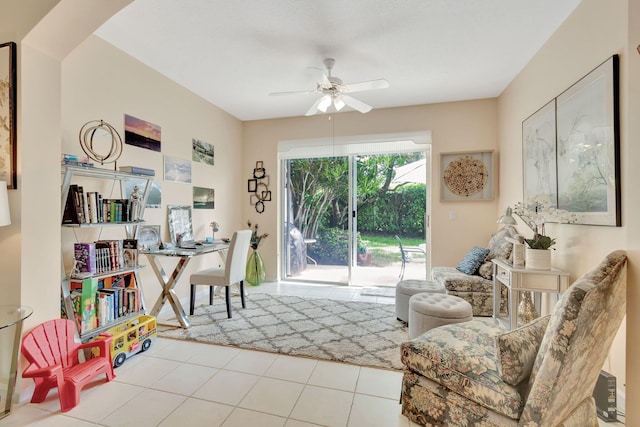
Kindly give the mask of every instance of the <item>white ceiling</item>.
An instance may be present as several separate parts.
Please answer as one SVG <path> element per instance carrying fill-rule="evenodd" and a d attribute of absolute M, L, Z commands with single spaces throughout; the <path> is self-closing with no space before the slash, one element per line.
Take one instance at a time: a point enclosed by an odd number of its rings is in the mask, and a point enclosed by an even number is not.
<path fill-rule="evenodd" d="M 391 84 L 388 89 L 354 93 L 352 96 L 377 108 L 404 106 L 493 97 L 498 96 L 581 1 L 579 0 L 186 0 L 135 0 L 101 27 L 96 34 L 115 46 L 243 121 L 303 115 L 319 95 L 303 94 L 284 96 L 268 96 L 271 92 L 315 89 L 320 73 L 315 67 L 322 67 L 324 57 L 336 58 L 333 74 L 348 83 L 384 78 Z"/>

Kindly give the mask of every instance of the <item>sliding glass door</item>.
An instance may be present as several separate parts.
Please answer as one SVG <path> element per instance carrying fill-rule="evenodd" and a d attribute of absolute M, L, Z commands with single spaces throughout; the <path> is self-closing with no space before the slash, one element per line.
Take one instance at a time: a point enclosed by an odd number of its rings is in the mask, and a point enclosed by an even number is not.
<path fill-rule="evenodd" d="M 427 198 L 427 155 L 423 151 L 415 153 L 389 154 L 351 154 L 346 156 L 286 159 L 282 162 L 284 205 L 283 249 L 284 257 L 283 279 L 368 286 L 395 286 L 403 267 L 398 238 L 406 245 L 424 247 L 424 254 L 412 253 L 411 259 L 404 261 L 405 278 L 425 279 L 428 267 L 426 218 Z"/>
<path fill-rule="evenodd" d="M 349 282 L 350 249 L 349 228 L 349 157 L 326 157 L 285 160 L 284 165 L 285 222 L 283 241 L 284 245 L 286 278 L 295 278 L 299 280 L 320 282 L 341 283 L 345 284 Z"/>

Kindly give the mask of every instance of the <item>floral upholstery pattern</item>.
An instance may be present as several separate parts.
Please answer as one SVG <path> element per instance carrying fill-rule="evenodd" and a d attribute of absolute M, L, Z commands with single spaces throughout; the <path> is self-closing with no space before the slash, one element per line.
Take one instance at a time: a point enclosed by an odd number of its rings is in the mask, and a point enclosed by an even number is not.
<path fill-rule="evenodd" d="M 474 316 L 493 316 L 493 281 L 485 279 L 481 276 L 465 274 L 452 267 L 432 267 L 432 280 L 445 286 L 448 294 L 460 297 L 469 302 L 472 306 Z M 508 291 L 506 287 L 502 285 L 502 295 L 500 307 L 500 315 L 507 316 L 507 303 Z"/>
<path fill-rule="evenodd" d="M 524 402 L 518 390 L 502 381 L 498 373 L 495 352 L 495 337 L 504 331 L 499 327 L 481 320 L 474 320 L 469 322 L 447 325 L 432 329 L 419 337 L 401 345 L 401 360 L 411 371 L 445 386 L 449 390 L 505 416 L 517 419 L 522 411 Z"/>
<path fill-rule="evenodd" d="M 591 395 L 597 378 L 625 312 L 626 282 L 624 272 L 627 257 L 623 251 L 615 251 L 608 255 L 599 266 L 579 279 L 563 294 L 550 315 L 512 334 L 504 334 L 502 330 L 486 321 L 478 320 L 436 328 L 401 346 L 401 358 L 406 367 L 403 382 L 401 401 L 403 414 L 413 421 L 424 426 L 507 426 L 544 427 L 548 426 L 585 427 L 598 425 L 594 400 Z M 524 379 L 515 386 L 503 381 L 506 366 L 500 368 L 497 354 L 501 344 L 505 347 L 502 358 L 515 350 L 514 338 L 526 341 L 526 335 L 538 341 L 544 328 L 544 333 L 530 375 L 520 356 L 508 355 L 512 363 L 523 363 L 522 372 L 517 375 Z M 530 355 L 537 344 L 532 342 L 523 349 Z"/>
<path fill-rule="evenodd" d="M 457 426 L 512 427 L 518 426 L 518 421 L 498 414 L 477 403 L 472 402 L 440 385 L 435 382 L 414 373 L 406 372 L 403 377 L 401 402 L 404 414 L 413 422 L 423 426 Z"/>
<path fill-rule="evenodd" d="M 558 425 L 584 400 L 590 397 L 615 335 L 625 313 L 626 283 L 623 269 L 626 264 L 626 254 L 622 251 L 615 251 L 608 255 L 597 268 L 580 278 L 564 293 L 552 312 L 550 320 L 533 367 L 527 392 L 527 405 L 522 417 L 527 426 Z"/>
<path fill-rule="evenodd" d="M 506 226 L 501 229 L 492 235 L 488 245 L 489 253 L 487 256 L 488 261 L 495 258 L 502 259 L 508 259 L 510 256 L 513 248 L 513 244 L 505 239 L 510 238 L 519 241 L 520 243 L 524 243 L 524 237 L 520 235 L 516 229 L 511 226 Z"/>
<path fill-rule="evenodd" d="M 484 262 L 479 267 L 476 274 L 466 274 L 452 267 L 433 267 L 431 272 L 433 280 L 445 286 L 447 293 L 463 298 L 473 306 L 473 316 L 493 316 L 493 265 L 490 261 L 495 258 L 506 259 L 510 257 L 513 246 L 506 238 L 511 238 L 523 242 L 524 238 L 518 234 L 517 230 L 511 226 L 506 226 L 492 235 L 487 248 L 489 252 L 486 256 Z M 503 287 L 500 308 L 500 315 L 507 315 L 507 288 Z"/>
<path fill-rule="evenodd" d="M 507 384 L 513 385 L 517 385 L 529 377 L 548 323 L 550 316 L 544 316 L 522 327 L 501 334 L 496 337 L 497 362 L 499 375 Z"/>

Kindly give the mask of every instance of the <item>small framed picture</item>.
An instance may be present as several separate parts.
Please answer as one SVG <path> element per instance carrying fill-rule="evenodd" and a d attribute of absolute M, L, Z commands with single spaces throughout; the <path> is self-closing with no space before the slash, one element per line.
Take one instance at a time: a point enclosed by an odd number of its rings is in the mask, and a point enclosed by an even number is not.
<path fill-rule="evenodd" d="M 138 230 L 137 237 L 139 250 L 148 251 L 157 250 L 161 242 L 160 225 L 141 225 Z"/>
<path fill-rule="evenodd" d="M 257 179 L 248 179 L 248 184 L 247 188 L 248 192 L 253 193 L 255 193 L 257 189 L 257 183 L 258 183 Z"/>

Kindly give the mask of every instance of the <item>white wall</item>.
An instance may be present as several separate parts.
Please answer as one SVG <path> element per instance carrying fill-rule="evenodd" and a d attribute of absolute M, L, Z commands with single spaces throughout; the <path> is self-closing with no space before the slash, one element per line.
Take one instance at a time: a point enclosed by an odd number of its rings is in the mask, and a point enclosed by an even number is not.
<path fill-rule="evenodd" d="M 621 99 L 622 227 L 550 224 L 547 231 L 558 240 L 552 256 L 552 263 L 559 268 L 569 271 L 572 279 L 576 279 L 599 263 L 606 254 L 613 250 L 632 248 L 639 236 L 631 226 L 639 206 L 632 186 L 639 178 L 635 161 L 628 154 L 634 140 L 629 133 L 629 123 L 636 120 L 629 117 L 628 100 L 628 74 L 629 54 L 627 46 L 627 23 L 628 3 L 624 1 L 606 3 L 595 0 L 584 0 L 502 94 L 498 100 L 498 115 L 501 162 L 501 189 L 500 208 L 512 205 L 523 198 L 521 122 L 613 54 L 620 54 Z M 619 389 L 624 393 L 626 380 L 625 359 L 625 344 L 626 322 L 624 322 L 614 342 L 609 358 L 603 368 L 617 377 Z M 629 250 L 630 261 L 629 266 L 630 276 L 634 273 L 639 256 Z M 524 233 L 531 233 L 525 225 L 520 230 Z"/>
<path fill-rule="evenodd" d="M 640 222 L 637 217 L 640 212 L 640 194 L 635 187 L 640 180 L 640 172 L 635 164 L 640 157 L 640 119 L 640 52 L 636 48 L 640 49 L 640 1 L 628 1 L 627 23 L 628 35 L 625 53 L 626 65 L 624 84 L 626 90 L 622 98 L 626 109 L 625 120 L 626 136 L 623 154 L 627 159 L 623 168 L 626 188 L 624 201 L 626 205 L 626 221 L 628 225 L 627 251 L 631 258 L 631 263 L 628 273 L 627 312 L 627 321 L 628 327 L 626 333 L 626 358 L 627 408 L 627 425 L 640 425 L 640 410 L 631 403 L 640 402 L 640 349 L 640 330 L 636 325 L 640 324 L 640 286 L 640 272 L 637 264 L 640 259 Z"/>

